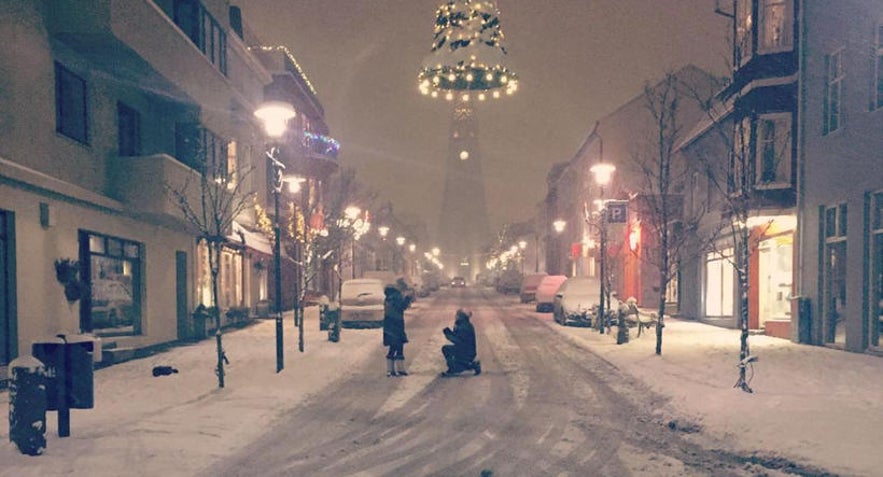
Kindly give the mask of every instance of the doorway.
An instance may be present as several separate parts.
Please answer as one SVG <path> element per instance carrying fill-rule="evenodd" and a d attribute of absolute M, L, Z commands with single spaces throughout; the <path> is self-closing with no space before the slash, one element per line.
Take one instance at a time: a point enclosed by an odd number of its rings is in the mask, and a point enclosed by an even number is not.
<path fill-rule="evenodd" d="M 14 315 L 15 293 L 14 227 L 14 213 L 0 210 L 0 367 L 6 367 L 17 355 L 17 329 Z"/>
<path fill-rule="evenodd" d="M 758 302 L 759 311 L 758 315 L 760 328 L 764 328 L 766 320 L 790 320 L 791 310 L 790 295 L 792 287 L 793 235 L 789 233 L 761 241 L 759 245 Z"/>

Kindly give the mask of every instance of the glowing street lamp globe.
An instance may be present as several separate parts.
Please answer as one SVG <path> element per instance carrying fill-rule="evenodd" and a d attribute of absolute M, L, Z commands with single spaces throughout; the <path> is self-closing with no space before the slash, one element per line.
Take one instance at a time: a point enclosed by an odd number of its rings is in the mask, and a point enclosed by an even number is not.
<path fill-rule="evenodd" d="M 261 120 L 268 136 L 272 138 L 281 138 L 284 134 L 289 120 L 295 117 L 296 113 L 291 104 L 283 101 L 267 101 L 260 106 L 253 114 Z"/>
<path fill-rule="evenodd" d="M 563 232 L 566 227 L 566 221 L 560 219 L 553 222 L 553 227 L 556 232 L 559 233 Z"/>
<path fill-rule="evenodd" d="M 590 172 L 594 173 L 595 179 L 597 184 L 601 186 L 605 186 L 609 184 L 612 179 L 612 176 L 616 169 L 614 165 L 607 163 L 599 163 L 594 165 L 590 168 Z"/>

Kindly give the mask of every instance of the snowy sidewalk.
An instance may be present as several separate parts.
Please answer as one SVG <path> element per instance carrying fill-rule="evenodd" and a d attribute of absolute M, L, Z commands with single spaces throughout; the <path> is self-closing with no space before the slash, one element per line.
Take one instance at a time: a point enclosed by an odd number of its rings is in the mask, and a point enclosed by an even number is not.
<path fill-rule="evenodd" d="M 585 328 L 564 328 L 549 319 L 547 323 L 670 399 L 670 404 L 678 413 L 689 416 L 702 430 L 718 440 L 718 445 L 732 445 L 734 449 L 759 451 L 784 456 L 794 461 L 812 464 L 843 475 L 880 476 L 883 470 L 883 358 L 794 343 L 773 337 L 755 335 L 748 337 L 751 354 L 758 357 L 750 385 L 755 393 L 749 394 L 733 388 L 738 378 L 739 331 L 688 321 L 666 318 L 661 355 L 655 355 L 655 329 L 637 339 L 633 328 L 629 344 L 616 345 L 615 335 L 603 335 Z"/>
<path fill-rule="evenodd" d="M 174 475 L 190 476 L 261 435 L 280 413 L 293 408 L 337 379 L 343 378 L 371 355 L 382 353 L 380 330 L 343 330 L 339 343 L 328 342 L 326 331 L 319 331 L 317 306 L 305 310 L 305 353 L 297 352 L 297 336 L 291 314 L 286 314 L 284 324 L 284 371 L 276 373 L 275 324 L 273 320 L 260 321 L 244 329 L 231 331 L 223 336 L 224 347 L 231 364 L 226 367 L 226 389 L 218 389 L 215 371 L 215 339 L 207 339 L 195 344 L 177 347 L 163 353 L 97 370 L 94 375 L 95 409 L 71 411 L 71 437 L 57 438 L 57 412 L 47 412 L 47 449 L 42 456 L 32 457 L 20 454 L 9 440 L 8 419 L 0 428 L 0 476 L 19 477 L 61 475 L 122 475 L 137 476 Z M 168 376 L 152 377 L 152 368 L 159 365 L 172 366 L 180 372 Z M 8 391 L 0 394 L 0 411 L 7 417 Z M 378 375 L 382 372 L 383 362 L 378 362 Z"/>

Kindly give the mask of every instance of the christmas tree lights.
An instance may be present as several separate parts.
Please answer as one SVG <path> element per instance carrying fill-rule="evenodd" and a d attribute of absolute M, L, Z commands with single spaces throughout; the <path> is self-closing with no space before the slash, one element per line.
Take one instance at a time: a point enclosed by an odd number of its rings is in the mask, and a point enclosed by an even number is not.
<path fill-rule="evenodd" d="M 438 8 L 431 51 L 418 75 L 418 87 L 421 93 L 436 98 L 441 96 L 448 100 L 468 101 L 474 98 L 480 101 L 490 98 L 500 98 L 502 92 L 511 95 L 518 89 L 518 76 L 505 65 L 504 59 L 507 53 L 502 43 L 504 38 L 499 19 L 499 12 L 492 0 L 449 0 Z"/>

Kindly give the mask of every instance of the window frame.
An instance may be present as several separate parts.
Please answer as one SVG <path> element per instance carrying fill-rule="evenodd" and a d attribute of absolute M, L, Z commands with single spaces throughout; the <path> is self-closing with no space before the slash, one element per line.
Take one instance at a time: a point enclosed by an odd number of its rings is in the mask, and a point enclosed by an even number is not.
<path fill-rule="evenodd" d="M 735 7 L 735 12 L 734 51 L 734 69 L 737 69 L 750 61 L 754 53 L 754 21 L 753 0 L 737 0 Z"/>
<path fill-rule="evenodd" d="M 58 62 L 54 62 L 55 82 L 56 128 L 56 132 L 82 144 L 90 145 L 89 110 L 89 94 L 86 80 Z"/>
<path fill-rule="evenodd" d="M 824 76 L 825 80 L 823 102 L 823 135 L 827 135 L 843 128 L 843 87 L 845 76 L 843 65 L 843 52 L 846 50 L 842 47 L 825 56 L 825 69 Z M 836 57 L 836 67 L 831 65 Z M 836 112 L 834 112 L 832 106 L 836 103 Z"/>
<path fill-rule="evenodd" d="M 770 113 L 759 115 L 757 119 L 757 127 L 756 142 L 754 150 L 755 164 L 754 185 L 755 189 L 776 189 L 792 187 L 793 143 L 793 121 L 792 114 L 788 112 Z M 775 148 L 779 141 L 778 125 L 782 124 L 787 133 L 787 139 L 783 141 L 784 151 L 786 156 L 782 162 L 775 164 L 775 180 L 771 182 L 762 182 L 762 176 L 766 170 L 763 163 L 766 158 L 766 151 L 765 147 L 767 143 L 764 136 L 766 123 L 772 123 L 776 125 L 772 141 Z M 786 180 L 778 180 L 781 178 Z"/>
<path fill-rule="evenodd" d="M 769 54 L 789 51 L 793 50 L 793 0 L 760 0 L 758 8 L 758 27 L 757 54 Z M 771 9 L 771 6 L 781 5 L 783 10 L 782 17 L 782 29 L 781 34 L 782 40 L 779 45 L 766 45 L 768 20 L 768 13 Z"/>
<path fill-rule="evenodd" d="M 220 22 L 211 14 L 199 0 L 173 0 L 171 17 L 173 22 L 185 35 L 222 74 L 227 75 L 227 34 Z"/>
<path fill-rule="evenodd" d="M 130 157 L 142 155 L 141 116 L 139 111 L 120 101 L 117 104 L 117 115 L 118 155 L 124 157 Z"/>

